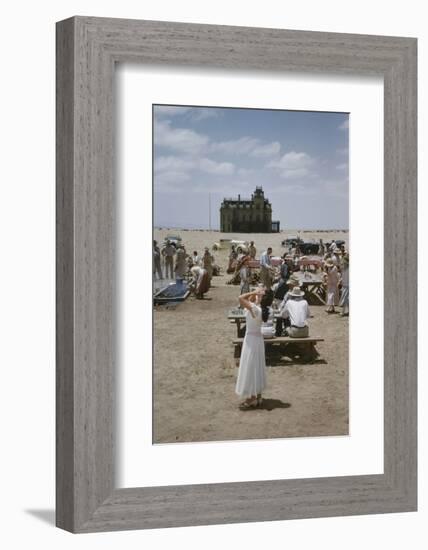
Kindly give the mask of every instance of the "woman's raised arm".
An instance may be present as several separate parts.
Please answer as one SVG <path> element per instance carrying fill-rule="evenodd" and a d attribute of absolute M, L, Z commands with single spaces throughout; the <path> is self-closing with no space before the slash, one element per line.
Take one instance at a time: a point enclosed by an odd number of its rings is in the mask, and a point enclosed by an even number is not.
<path fill-rule="evenodd" d="M 253 302 L 250 301 L 250 297 L 255 296 L 259 294 L 262 295 L 264 294 L 264 290 L 260 289 L 257 289 L 257 290 L 246 293 L 239 296 L 239 301 L 240 307 L 247 309 L 251 311 L 252 306 Z"/>

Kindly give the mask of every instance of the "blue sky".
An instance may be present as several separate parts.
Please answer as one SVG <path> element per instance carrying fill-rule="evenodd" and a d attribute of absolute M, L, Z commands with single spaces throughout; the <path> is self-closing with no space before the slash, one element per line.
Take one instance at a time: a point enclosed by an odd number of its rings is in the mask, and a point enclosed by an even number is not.
<path fill-rule="evenodd" d="M 209 194 L 211 194 L 211 225 L 213 229 L 219 229 L 219 209 L 223 197 L 250 197 L 256 186 L 262 186 L 273 207 L 273 219 L 281 221 L 281 229 L 348 229 L 348 186 L 348 114 L 294 111 L 282 111 L 230 108 L 167 106 L 154 106 L 154 225 L 160 227 L 209 228 Z"/>

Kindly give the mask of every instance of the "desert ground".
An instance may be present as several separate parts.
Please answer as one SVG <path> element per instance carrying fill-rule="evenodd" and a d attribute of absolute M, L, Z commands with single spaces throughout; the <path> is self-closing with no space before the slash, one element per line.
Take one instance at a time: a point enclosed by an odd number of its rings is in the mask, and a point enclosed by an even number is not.
<path fill-rule="evenodd" d="M 348 318 L 326 313 L 324 306 L 311 304 L 310 335 L 325 338 L 316 346 L 320 356 L 312 364 L 303 364 L 285 357 L 266 355 L 268 383 L 264 393 L 265 400 L 262 408 L 245 411 L 238 410 L 240 399 L 234 391 L 238 369 L 234 357 L 232 341 L 236 336 L 236 327 L 227 320 L 227 311 L 238 304 L 239 286 L 225 284 L 232 277 L 226 273 L 228 250 L 220 250 L 214 253 L 215 262 L 221 266 L 221 275 L 212 279 L 212 287 L 203 300 L 198 300 L 191 296 L 175 309 L 154 308 L 153 419 L 153 443 L 166 443 L 344 435 L 348 434 Z M 297 235 L 297 229 L 275 234 L 223 234 L 218 231 L 155 229 L 154 237 L 160 244 L 168 234 L 180 234 L 188 254 L 195 250 L 202 254 L 204 246 L 211 246 L 222 238 L 254 241 L 257 248 L 257 256 L 270 245 L 275 256 L 285 252 L 280 243 L 289 235 Z M 341 239 L 348 243 L 348 232 L 300 231 L 302 239 Z"/>

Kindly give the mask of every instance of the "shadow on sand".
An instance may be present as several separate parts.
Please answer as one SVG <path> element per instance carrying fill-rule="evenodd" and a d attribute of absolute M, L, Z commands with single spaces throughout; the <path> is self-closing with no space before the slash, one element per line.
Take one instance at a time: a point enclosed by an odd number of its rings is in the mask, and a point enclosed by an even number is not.
<path fill-rule="evenodd" d="M 263 397 L 262 404 L 254 408 L 242 409 L 246 412 L 252 411 L 263 410 L 271 411 L 275 409 L 283 409 L 291 407 L 291 403 L 282 402 L 280 399 L 264 398 Z"/>
<path fill-rule="evenodd" d="M 326 360 L 317 358 L 317 359 L 310 360 L 300 357 L 292 357 L 277 355 L 279 356 L 269 355 L 266 359 L 267 367 L 275 367 L 298 366 L 303 366 L 324 365 L 328 364 Z"/>

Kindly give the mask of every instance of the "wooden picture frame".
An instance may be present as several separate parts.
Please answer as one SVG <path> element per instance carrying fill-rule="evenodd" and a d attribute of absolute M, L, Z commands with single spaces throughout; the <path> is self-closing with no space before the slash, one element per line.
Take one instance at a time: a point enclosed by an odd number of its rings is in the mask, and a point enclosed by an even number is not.
<path fill-rule="evenodd" d="M 416 217 L 417 139 L 417 39 L 390 37 L 82 17 L 75 17 L 57 23 L 57 483 L 57 526 L 73 532 L 85 532 L 260 521 L 360 514 L 414 511 L 417 506 L 417 438 L 416 307 L 417 221 Z M 115 214 L 113 97 L 114 69 L 117 62 L 271 71 L 332 72 L 341 74 L 382 75 L 384 82 L 384 216 L 385 289 L 384 312 L 384 474 L 341 477 L 118 489 L 114 485 L 115 449 Z"/>

